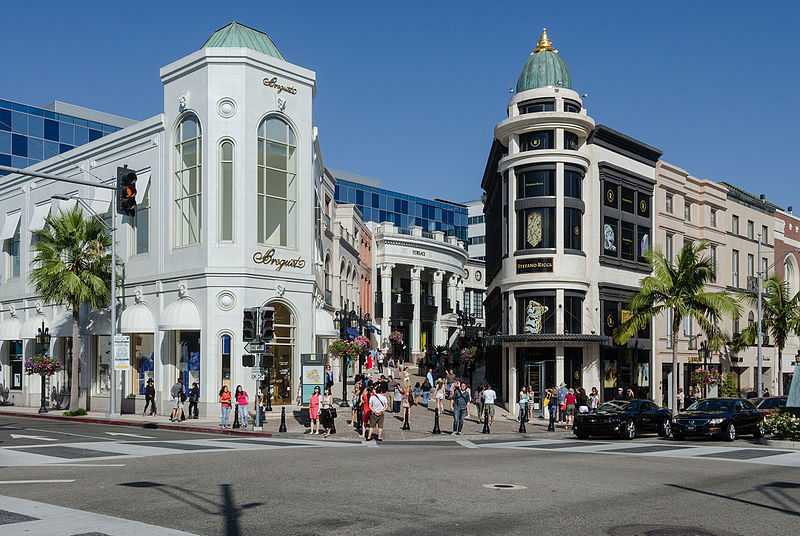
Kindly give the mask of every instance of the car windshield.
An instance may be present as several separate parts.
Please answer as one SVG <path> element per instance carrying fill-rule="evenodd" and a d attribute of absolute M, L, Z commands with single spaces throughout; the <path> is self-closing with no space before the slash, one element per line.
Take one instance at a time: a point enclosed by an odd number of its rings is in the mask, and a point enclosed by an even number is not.
<path fill-rule="evenodd" d="M 734 406 L 734 400 L 710 399 L 700 400 L 690 405 L 687 409 L 689 411 L 731 411 Z"/>
<path fill-rule="evenodd" d="M 628 401 L 617 400 L 613 401 L 609 401 L 604 403 L 599 406 L 598 410 L 603 411 L 617 411 L 624 410 L 631 403 Z"/>

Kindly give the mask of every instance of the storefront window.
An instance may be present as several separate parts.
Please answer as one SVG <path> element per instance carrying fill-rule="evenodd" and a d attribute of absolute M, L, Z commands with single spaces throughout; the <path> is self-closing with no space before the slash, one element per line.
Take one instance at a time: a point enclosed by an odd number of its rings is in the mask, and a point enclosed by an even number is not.
<path fill-rule="evenodd" d="M 522 210 L 517 212 L 518 227 L 517 240 L 518 241 L 517 248 L 521 250 L 540 248 L 555 248 L 555 208 L 535 208 L 533 209 Z"/>
<path fill-rule="evenodd" d="M 221 385 L 226 385 L 231 389 L 231 336 L 226 334 L 220 338 L 221 352 Z"/>
<path fill-rule="evenodd" d="M 555 181 L 555 169 L 549 168 L 535 168 L 517 172 L 517 199 L 536 197 L 556 196 Z"/>
<path fill-rule="evenodd" d="M 582 172 L 572 169 L 564 169 L 564 196 L 578 199 L 582 199 L 582 183 L 584 176 Z"/>
<path fill-rule="evenodd" d="M 144 395 L 147 381 L 154 378 L 154 338 L 153 334 L 131 334 L 132 350 L 132 366 L 133 370 L 132 379 L 133 382 L 132 391 L 140 395 Z"/>
<path fill-rule="evenodd" d="M 567 334 L 582 334 L 583 297 L 581 296 L 565 295 L 564 300 L 564 332 Z"/>
<path fill-rule="evenodd" d="M 180 380 L 183 385 L 184 390 L 188 392 L 192 384 L 196 382 L 200 384 L 201 358 L 200 349 L 200 333 L 197 331 L 181 331 L 177 333 L 178 349 L 178 371 L 180 375 Z"/>
<path fill-rule="evenodd" d="M 272 348 L 274 355 L 271 373 L 272 385 L 272 398 L 274 404 L 287 404 L 292 403 L 292 395 L 296 393 L 297 385 L 293 385 L 293 363 L 295 339 L 295 319 L 288 307 L 280 303 L 269 304 L 275 308 L 275 323 L 274 327 L 275 333 Z"/>
<path fill-rule="evenodd" d="M 555 292 L 544 292 L 540 293 L 533 293 L 528 296 L 517 298 L 518 333 L 523 334 L 535 335 L 540 334 L 555 333 L 556 327 L 556 317 Z"/>
<path fill-rule="evenodd" d="M 96 337 L 96 364 L 95 389 L 98 394 L 109 394 L 111 387 L 112 346 L 110 336 L 100 335 Z"/>
<path fill-rule="evenodd" d="M 258 208 L 257 235 L 259 243 L 281 246 L 294 246 L 296 189 L 296 137 L 291 127 L 281 117 L 270 117 L 261 122 L 258 129 L 258 147 L 257 190 Z"/>
<path fill-rule="evenodd" d="M 11 383 L 10 390 L 22 390 L 23 366 L 23 345 L 21 340 L 13 340 L 9 342 L 9 357 L 11 373 Z"/>
<path fill-rule="evenodd" d="M 519 137 L 520 152 L 547 149 L 552 149 L 554 146 L 553 142 L 554 136 L 554 131 L 550 130 L 551 131 L 538 131 L 521 134 Z"/>
<path fill-rule="evenodd" d="M 200 242 L 202 187 L 202 135 L 199 121 L 195 115 L 189 114 L 183 118 L 176 131 L 176 163 L 174 187 L 173 191 L 175 207 L 174 223 L 175 227 L 175 247 L 182 247 Z"/>
<path fill-rule="evenodd" d="M 582 213 L 579 209 L 566 207 L 564 210 L 564 249 L 582 250 Z"/>
<path fill-rule="evenodd" d="M 579 138 L 577 134 L 565 130 L 564 135 L 564 148 L 568 150 L 578 150 L 579 146 Z"/>

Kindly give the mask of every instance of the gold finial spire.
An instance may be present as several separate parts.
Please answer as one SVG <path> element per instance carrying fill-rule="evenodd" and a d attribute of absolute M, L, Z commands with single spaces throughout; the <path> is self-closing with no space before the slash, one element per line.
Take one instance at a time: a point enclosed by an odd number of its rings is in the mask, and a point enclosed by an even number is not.
<path fill-rule="evenodd" d="M 542 33 L 533 52 L 536 53 L 543 51 L 554 51 L 554 47 L 548 37 L 546 28 L 543 28 Z"/>

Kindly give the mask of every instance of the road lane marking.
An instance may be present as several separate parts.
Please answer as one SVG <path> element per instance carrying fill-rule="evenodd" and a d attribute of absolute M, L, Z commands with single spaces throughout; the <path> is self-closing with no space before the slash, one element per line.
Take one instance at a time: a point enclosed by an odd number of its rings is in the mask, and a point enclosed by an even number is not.
<path fill-rule="evenodd" d="M 72 483 L 76 481 L 73 479 L 69 480 L 63 479 L 57 479 L 55 480 L 28 480 L 6 481 L 0 481 L 0 485 L 21 484 L 39 484 L 62 483 Z"/>
<path fill-rule="evenodd" d="M 53 430 L 37 429 L 31 428 L 27 428 L 26 430 L 57 434 L 70 436 L 87 438 L 103 440 L 108 440 L 108 438 L 100 436 L 93 436 L 89 435 L 72 433 L 64 432 Z"/>
<path fill-rule="evenodd" d="M 113 432 L 104 432 L 108 435 L 115 436 L 122 436 L 135 438 L 146 439 L 155 439 L 154 437 L 134 434 L 125 433 Z"/>
<path fill-rule="evenodd" d="M 58 439 L 39 436 L 30 435 L 14 434 L 10 434 L 11 439 L 26 439 L 42 441 L 56 441 Z"/>
<path fill-rule="evenodd" d="M 69 463 L 54 463 L 48 463 L 42 467 L 91 467 L 108 468 L 112 468 L 125 467 L 127 464 L 91 464 Z"/>
<path fill-rule="evenodd" d="M 475 449 L 480 447 L 474 443 L 468 440 L 464 439 L 457 439 L 456 442 L 457 443 L 462 446 L 466 448 L 470 448 Z"/>

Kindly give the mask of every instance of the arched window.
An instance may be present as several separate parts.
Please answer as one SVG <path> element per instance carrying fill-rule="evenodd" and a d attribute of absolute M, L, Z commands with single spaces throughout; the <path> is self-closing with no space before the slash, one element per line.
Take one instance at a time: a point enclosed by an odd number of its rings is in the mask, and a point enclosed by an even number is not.
<path fill-rule="evenodd" d="M 176 158 L 174 187 L 175 233 L 175 247 L 180 247 L 198 243 L 200 239 L 200 232 L 202 220 L 201 206 L 202 196 L 202 180 L 201 176 L 202 154 L 202 136 L 200 124 L 195 114 L 188 114 L 179 124 L 176 131 Z"/>
<path fill-rule="evenodd" d="M 234 193 L 234 144 L 229 140 L 225 140 L 220 143 L 219 152 L 220 171 L 219 174 L 219 194 L 220 204 L 219 208 L 220 214 L 218 233 L 219 241 L 233 241 L 234 237 L 234 216 L 234 202 L 233 197 Z"/>
<path fill-rule="evenodd" d="M 284 304 L 277 302 L 268 304 L 275 308 L 274 321 L 274 336 L 272 344 L 273 360 L 272 391 L 273 403 L 281 405 L 292 403 L 293 398 L 291 394 L 297 386 L 297 382 L 293 378 L 295 335 L 296 320 L 290 309 Z"/>
<path fill-rule="evenodd" d="M 280 117 L 272 116 L 262 121 L 258 129 L 258 183 L 257 187 L 258 241 L 263 244 L 293 247 L 295 242 L 296 218 L 296 139 L 292 128 Z"/>
<path fill-rule="evenodd" d="M 231 366 L 232 340 L 230 334 L 223 334 L 220 338 L 221 373 L 221 381 L 220 385 L 227 385 L 231 390 L 232 388 Z"/>
<path fill-rule="evenodd" d="M 797 273 L 791 255 L 787 255 L 784 262 L 784 280 L 787 284 L 790 296 L 794 296 L 798 292 Z"/>

